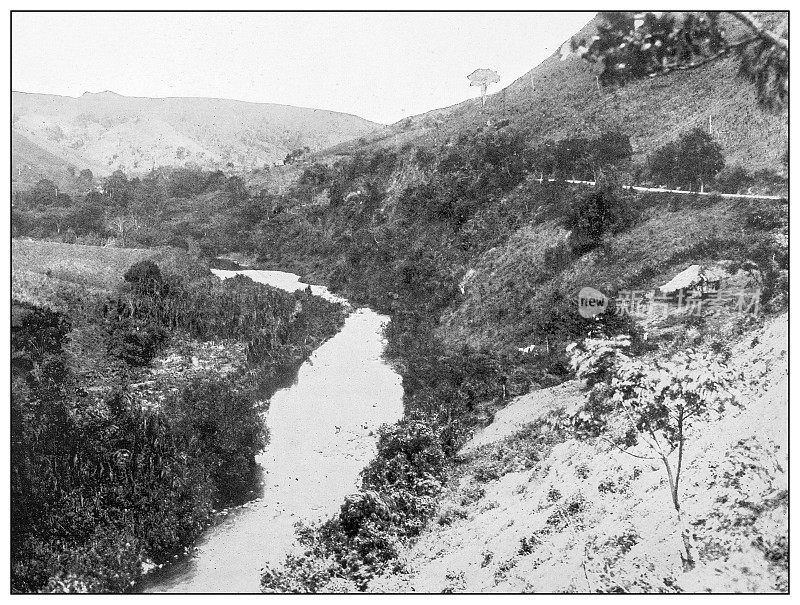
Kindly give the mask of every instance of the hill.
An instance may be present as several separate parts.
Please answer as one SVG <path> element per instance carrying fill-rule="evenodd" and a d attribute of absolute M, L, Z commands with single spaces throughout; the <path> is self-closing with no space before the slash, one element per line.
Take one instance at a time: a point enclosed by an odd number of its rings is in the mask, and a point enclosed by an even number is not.
<path fill-rule="evenodd" d="M 595 78 L 600 68 L 574 56 L 562 61 L 557 52 L 502 90 L 487 96 L 485 106 L 477 99 L 470 99 L 453 106 L 410 117 L 366 137 L 370 145 L 395 146 L 410 143 L 417 145 L 436 145 L 487 124 L 497 124 L 507 120 L 511 126 L 526 130 L 531 143 L 536 144 L 548 139 L 557 140 L 573 135 L 594 136 L 604 129 L 620 130 L 631 136 L 635 159 L 641 159 L 652 150 L 677 137 L 681 132 L 697 126 L 708 128 L 710 118 L 713 136 L 721 145 L 729 164 L 739 163 L 752 172 L 761 169 L 784 170 L 782 157 L 788 143 L 788 113 L 766 113 L 756 106 L 753 86 L 737 77 L 737 61 L 732 58 L 690 70 L 633 83 L 621 88 L 599 87 Z M 786 13 L 761 13 L 763 23 L 776 27 L 788 18 Z M 597 31 L 598 16 L 576 34 L 576 38 L 591 38 Z M 332 149 L 333 153 L 351 155 L 361 142 L 351 142 Z M 736 39 L 741 26 L 729 16 L 725 25 L 732 39 Z"/>
<path fill-rule="evenodd" d="M 79 170 L 89 167 L 96 176 L 106 176 L 120 167 L 129 173 L 145 172 L 155 166 L 182 166 L 190 162 L 209 169 L 226 168 L 243 169 L 263 166 L 282 159 L 291 151 L 305 147 L 317 150 L 367 134 L 379 125 L 355 116 L 330 111 L 273 104 L 206 98 L 145 98 L 121 96 L 112 92 L 86 93 L 77 98 L 14 91 L 12 95 L 12 173 L 25 183 L 43 176 L 59 178 L 70 163 Z"/>

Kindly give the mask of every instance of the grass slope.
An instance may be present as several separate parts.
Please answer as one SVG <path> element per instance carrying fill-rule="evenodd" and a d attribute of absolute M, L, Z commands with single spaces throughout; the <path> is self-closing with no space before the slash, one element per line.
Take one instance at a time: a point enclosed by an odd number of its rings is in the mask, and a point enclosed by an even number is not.
<path fill-rule="evenodd" d="M 776 239 L 787 233 L 786 206 L 776 201 L 712 201 L 689 197 L 685 200 L 671 200 L 678 205 L 670 207 L 669 195 L 650 195 L 644 202 L 651 205 L 631 229 L 616 235 L 608 235 L 603 246 L 560 267 L 545 261 L 545 253 L 565 242 L 566 231 L 555 222 L 528 225 L 516 232 L 502 245 L 491 249 L 476 259 L 470 267 L 473 271 L 461 302 L 444 313 L 440 332 L 452 345 L 467 342 L 477 346 L 507 344 L 526 346 L 537 340 L 537 320 L 548 311 L 550 297 L 555 291 L 571 301 L 582 287 L 591 286 L 611 293 L 621 289 L 654 289 L 691 264 L 731 259 L 743 265 L 748 261 L 758 262 L 758 245 L 784 247 Z M 751 224 L 755 216 L 774 216 L 773 233 L 765 233 Z"/>
<path fill-rule="evenodd" d="M 756 107 L 753 85 L 736 76 L 737 64 L 735 59 L 728 59 L 696 69 L 633 83 L 618 89 L 607 87 L 599 91 L 595 80 L 600 68 L 574 56 L 562 61 L 556 53 L 501 91 L 488 96 L 484 107 L 478 98 L 409 118 L 364 137 L 371 145 L 394 146 L 405 144 L 436 144 L 483 125 L 508 120 L 511 125 L 525 129 L 533 143 L 550 139 L 557 140 L 571 135 L 592 136 L 605 129 L 621 130 L 631 136 L 635 157 L 641 158 L 654 149 L 675 138 L 683 131 L 696 127 L 708 127 L 710 117 L 714 137 L 720 143 L 729 164 L 740 164 L 752 171 L 763 169 L 783 170 L 782 156 L 788 143 L 788 113 L 767 113 Z M 760 17 L 765 23 L 778 28 L 786 18 L 786 13 L 762 13 Z M 362 142 L 354 141 L 331 149 L 332 153 L 351 154 Z M 597 17 L 578 33 L 577 37 L 591 37 L 596 31 Z M 740 28 L 733 18 L 727 18 L 726 26 L 734 39 Z"/>
<path fill-rule="evenodd" d="M 139 261 L 156 255 L 155 250 L 74 245 L 36 240 L 25 240 L 13 239 L 12 244 L 12 273 L 27 272 L 46 275 L 62 281 L 109 289 L 122 281 L 124 274 L 130 266 Z"/>

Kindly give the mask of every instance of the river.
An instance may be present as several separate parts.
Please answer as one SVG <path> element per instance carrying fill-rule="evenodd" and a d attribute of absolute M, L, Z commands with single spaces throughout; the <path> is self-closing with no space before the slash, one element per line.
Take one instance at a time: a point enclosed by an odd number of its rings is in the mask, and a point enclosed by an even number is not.
<path fill-rule="evenodd" d="M 359 308 L 349 315 L 341 331 L 318 348 L 299 370 L 294 384 L 278 391 L 271 397 L 265 421 L 270 433 L 269 445 L 257 458 L 263 474 L 263 487 L 258 497 L 242 506 L 231 510 L 223 522 L 210 528 L 199 540 L 191 556 L 150 574 L 142 583 L 142 592 L 165 593 L 213 592 L 220 593 L 259 593 L 261 570 L 265 563 L 278 564 L 294 542 L 294 524 L 299 521 L 310 522 L 330 517 L 358 486 L 360 472 L 375 454 L 378 426 L 399 420 L 402 415 L 402 379 L 381 357 L 386 345 L 382 330 L 389 318 L 366 308 Z M 307 287 L 296 275 L 277 271 L 234 271 L 214 270 L 216 275 L 224 279 L 241 273 L 257 281 L 290 291 Z M 335 301 L 344 301 L 321 286 L 312 286 L 313 293 Z"/>

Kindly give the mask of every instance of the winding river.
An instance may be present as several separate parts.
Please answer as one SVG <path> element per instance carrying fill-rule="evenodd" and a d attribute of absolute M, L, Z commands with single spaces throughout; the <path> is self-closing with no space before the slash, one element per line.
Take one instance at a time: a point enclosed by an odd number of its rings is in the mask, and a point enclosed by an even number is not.
<path fill-rule="evenodd" d="M 192 556 L 150 574 L 142 584 L 142 592 L 188 593 L 192 592 L 259 593 L 261 570 L 265 563 L 278 564 L 294 542 L 294 524 L 299 521 L 309 522 L 327 518 L 336 512 L 346 496 L 356 490 L 360 472 L 375 454 L 378 426 L 398 420 L 402 414 L 402 380 L 382 358 L 385 342 L 382 330 L 389 318 L 366 308 L 352 311 L 339 333 L 319 347 L 299 370 L 294 384 L 275 393 L 264 418 L 270 433 L 269 445 L 257 459 L 263 474 L 263 489 L 257 498 L 229 512 L 223 522 L 210 528 L 197 543 Z M 256 281 L 290 291 L 307 287 L 296 275 L 277 271 L 215 271 L 223 279 L 242 273 Z M 312 286 L 313 293 L 338 302 L 344 302 L 321 286 Z"/>

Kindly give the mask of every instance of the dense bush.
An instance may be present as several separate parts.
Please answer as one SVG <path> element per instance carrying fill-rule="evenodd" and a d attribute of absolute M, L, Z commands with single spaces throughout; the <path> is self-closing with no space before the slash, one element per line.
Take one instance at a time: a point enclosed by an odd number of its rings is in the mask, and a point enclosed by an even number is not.
<path fill-rule="evenodd" d="M 12 588 L 15 592 L 56 591 L 125 592 L 139 576 L 144 558 L 163 563 L 192 542 L 210 522 L 212 508 L 242 499 L 254 485 L 255 458 L 266 440 L 258 404 L 275 373 L 300 364 L 321 341 L 337 331 L 343 320 L 341 307 L 303 292 L 290 294 L 241 278 L 222 281 L 186 267 L 182 255 L 160 252 L 156 262 L 141 263 L 128 271 L 128 280 L 112 297 L 97 297 L 98 309 L 91 308 L 95 300 L 87 297 L 64 303 L 80 321 L 74 331 L 68 315 L 14 302 L 12 322 Z M 193 380 L 170 376 L 160 405 L 149 405 L 128 382 L 146 375 L 138 368 L 147 365 L 172 332 L 204 340 L 237 339 L 246 343 L 250 364 L 218 379 Z M 88 370 L 63 349 L 69 338 L 80 340 L 90 336 L 100 351 L 97 364 Z"/>
<path fill-rule="evenodd" d="M 739 164 L 732 166 L 727 166 L 716 176 L 716 184 L 719 191 L 729 193 L 746 193 L 748 189 L 756 182 L 753 176 Z"/>
<path fill-rule="evenodd" d="M 118 169 L 103 181 L 102 192 L 82 187 L 73 198 L 57 189 L 51 181 L 43 180 L 30 190 L 14 192 L 14 235 L 47 238 L 74 244 L 75 237 L 95 236 L 104 240 L 112 237 L 121 245 L 131 247 L 155 246 L 173 244 L 192 237 L 210 254 L 219 251 L 229 239 L 238 237 L 246 223 L 241 217 L 243 207 L 250 203 L 250 195 L 240 177 L 228 177 L 220 171 L 209 172 L 196 167 L 175 168 L 163 167 L 151 171 L 143 177 L 130 178 Z M 195 204 L 200 195 L 209 198 L 210 204 Z"/>
<path fill-rule="evenodd" d="M 525 143 L 522 133 L 503 129 L 461 135 L 454 145 L 446 145 L 440 149 L 440 158 L 429 178 L 424 184 L 407 188 L 400 199 L 400 210 L 410 216 L 421 215 L 429 220 L 446 223 L 457 231 L 483 204 L 495 203 L 503 193 L 508 192 L 523 180 L 525 173 Z"/>
<path fill-rule="evenodd" d="M 266 432 L 260 417 L 261 409 L 245 394 L 234 391 L 228 382 L 220 379 L 198 379 L 188 384 L 164 405 L 182 449 L 194 460 L 198 461 L 208 469 L 217 494 L 221 501 L 228 502 L 238 499 L 253 485 L 256 469 L 255 456 L 266 446 Z"/>
<path fill-rule="evenodd" d="M 593 189 L 574 197 L 564 215 L 564 227 L 570 230 L 570 244 L 574 253 L 581 254 L 594 248 L 600 244 L 605 233 L 618 233 L 631 225 L 635 217 L 628 198 L 613 180 L 601 178 Z"/>
<path fill-rule="evenodd" d="M 138 293 L 143 294 L 156 294 L 160 293 L 164 281 L 160 269 L 157 264 L 148 259 L 137 262 L 128 269 L 124 275 L 124 280 L 132 284 Z"/>
<path fill-rule="evenodd" d="M 15 303 L 19 318 L 12 334 L 13 367 L 12 372 L 12 590 L 27 593 L 45 588 L 56 591 L 82 589 L 98 592 L 127 590 L 138 574 L 143 554 L 162 560 L 194 538 L 206 522 L 214 498 L 209 469 L 177 447 L 171 425 L 158 410 L 146 409 L 131 401 L 123 386 L 93 396 L 80 386 L 66 364 L 62 347 L 70 326 L 61 315 Z"/>
<path fill-rule="evenodd" d="M 364 472 L 361 490 L 356 494 L 348 497 L 335 517 L 316 528 L 305 528 L 298 536 L 304 551 L 300 556 L 290 555 L 280 568 L 266 567 L 262 577 L 262 589 L 268 592 L 314 592 L 330 589 L 328 583 L 334 578 L 347 580 L 358 590 L 364 590 L 370 579 L 397 566 L 396 558 L 403 541 L 418 534 L 436 509 L 436 497 L 443 488 L 445 457 L 437 430 L 427 422 L 411 418 L 380 430 L 377 456 Z"/>

